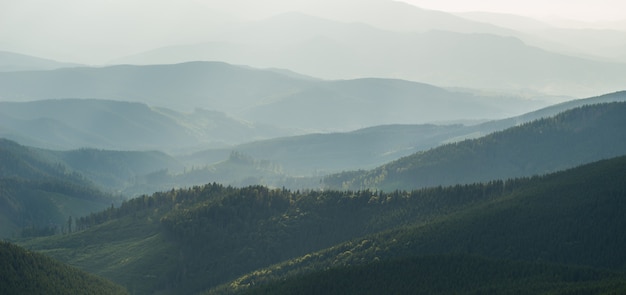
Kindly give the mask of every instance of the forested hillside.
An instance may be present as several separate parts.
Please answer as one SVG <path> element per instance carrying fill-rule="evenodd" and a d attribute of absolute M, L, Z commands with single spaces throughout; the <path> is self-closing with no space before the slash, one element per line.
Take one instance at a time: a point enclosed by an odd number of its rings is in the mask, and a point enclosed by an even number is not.
<path fill-rule="evenodd" d="M 0 138 L 0 237 L 18 237 L 22 235 L 46 235 L 70 231 L 69 219 L 102 210 L 121 199 L 100 191 L 88 180 L 80 174 L 73 171 L 63 164 L 50 161 L 36 150 Z"/>
<path fill-rule="evenodd" d="M 208 165 L 226 159 L 233 150 L 250 156 L 259 160 L 267 160 L 280 165 L 284 173 L 291 176 L 317 176 L 349 170 L 371 169 L 409 155 L 448 143 L 481 137 L 495 132 L 543 118 L 554 116 L 561 112 L 591 104 L 626 101 L 626 92 L 617 92 L 600 96 L 570 101 L 541 109 L 515 117 L 476 124 L 452 124 L 386 125 L 364 128 L 349 132 L 323 133 L 284 137 L 255 141 L 220 149 L 211 149 L 176 158 L 188 166 Z M 269 185 L 273 183 L 261 183 Z"/>
<path fill-rule="evenodd" d="M 284 294 L 335 294 L 339 295 L 360 294 L 513 294 L 619 294 L 626 292 L 626 276 L 622 273 L 583 267 L 575 267 L 537 262 L 528 262 L 490 259 L 471 255 L 448 254 L 420 256 L 391 260 L 381 260 L 357 266 L 345 266 L 294 277 L 284 280 L 278 280 L 266 285 L 255 286 L 241 293 L 246 295 L 269 294 L 275 295 Z"/>
<path fill-rule="evenodd" d="M 623 212 L 626 208 L 626 157 L 619 157 L 544 176 L 500 182 L 497 197 L 476 202 L 450 213 L 442 212 L 435 218 L 369 235 L 263 269 L 258 270 L 222 286 L 211 293 L 230 293 L 245 290 L 249 287 L 269 282 L 277 282 L 273 288 L 259 290 L 299 290 L 310 283 L 327 279 L 323 284 L 346 290 L 361 290 L 360 285 L 368 286 L 370 279 L 385 285 L 393 285 L 397 278 L 383 275 L 380 270 L 393 266 L 410 267 L 411 272 L 422 274 L 428 273 L 429 282 L 443 289 L 433 290 L 434 295 L 472 290 L 477 294 L 489 291 L 506 294 L 508 287 L 525 294 L 551 291 L 558 294 L 621 293 L 626 289 L 626 256 L 622 250 L 626 245 L 626 238 L 621 233 L 626 223 Z M 444 284 L 441 280 L 448 282 L 451 277 L 459 277 L 458 285 Z M 309 273 L 317 273 L 282 283 L 284 279 Z M 495 274 L 486 265 L 502 268 L 503 273 Z M 346 275 L 357 281 L 349 281 L 332 274 Z M 441 255 L 437 264 L 430 255 Z M 469 258 L 465 255 L 484 257 L 488 259 Z M 463 193 L 457 196 L 464 199 L 470 195 Z M 400 283 L 400 288 L 415 286 Z M 449 254 L 464 256 L 458 257 L 445 257 Z M 379 281 L 372 274 L 380 274 Z M 424 264 L 413 265 L 418 260 Z"/>
<path fill-rule="evenodd" d="M 44 295 L 53 294 L 108 294 L 115 295 L 128 293 L 124 288 L 109 281 L 61 263 L 41 254 L 28 251 L 16 245 L 0 241 L 0 294 L 40 294 Z"/>
<path fill-rule="evenodd" d="M 134 293 L 146 294 L 165 289 L 178 294 L 190 294 L 214 287 L 260 268 L 285 261 L 270 270 L 257 272 L 237 280 L 234 287 L 269 280 L 257 277 L 270 273 L 270 278 L 285 273 L 302 273 L 334 266 L 356 264 L 399 257 L 441 253 L 467 253 L 506 259 L 531 260 L 540 259 L 554 263 L 574 264 L 622 270 L 626 262 L 618 250 L 626 246 L 626 240 L 615 234 L 626 223 L 619 213 L 623 205 L 626 158 L 619 158 L 548 176 L 494 181 L 487 183 L 423 189 L 410 192 L 350 191 L 294 191 L 256 186 L 236 188 L 213 184 L 159 193 L 130 200 L 115 208 L 77 219 L 78 231 L 70 235 L 36 239 L 23 243 L 29 247 L 41 251 L 68 263 L 106 277 L 125 286 Z"/>
<path fill-rule="evenodd" d="M 411 155 L 369 171 L 349 172 L 332 175 L 324 178 L 325 187 L 340 189 L 359 189 L 372 188 L 388 190 L 401 189 L 410 189 L 431 186 L 478 182 L 492 179 L 517 177 L 548 173 L 603 159 L 626 154 L 626 133 L 622 126 L 626 126 L 626 102 L 582 106 L 551 117 L 530 122 L 479 138 L 449 144 Z"/>

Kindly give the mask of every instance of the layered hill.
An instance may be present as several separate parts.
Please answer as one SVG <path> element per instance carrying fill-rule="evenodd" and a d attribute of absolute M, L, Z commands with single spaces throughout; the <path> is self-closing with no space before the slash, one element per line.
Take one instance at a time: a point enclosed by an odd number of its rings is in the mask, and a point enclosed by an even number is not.
<path fill-rule="evenodd" d="M 211 149 L 179 157 L 179 160 L 189 166 L 209 165 L 226 159 L 233 150 L 247 155 L 259 160 L 266 160 L 280 165 L 284 173 L 294 176 L 316 176 L 348 170 L 370 169 L 412 154 L 450 143 L 472 138 L 477 138 L 518 125 L 540 119 L 554 116 L 562 112 L 581 106 L 602 103 L 626 101 L 626 92 L 618 92 L 595 97 L 569 101 L 544 108 L 518 116 L 476 124 L 444 124 L 404 125 L 384 125 L 360 129 L 351 132 L 319 133 L 277 138 L 246 143 L 222 149 Z"/>
<path fill-rule="evenodd" d="M 223 113 L 198 109 L 190 113 L 179 112 L 163 108 L 154 108 L 142 103 L 89 99 L 51 99 L 27 102 L 0 102 L 0 135 L 27 145 L 51 149 L 68 149 L 91 148 L 121 150 L 154 150 L 186 152 L 209 147 L 217 147 L 245 142 L 250 140 L 292 135 L 293 131 L 261 125 L 254 125 L 228 116 Z"/>
<path fill-rule="evenodd" d="M 369 171 L 349 172 L 324 177 L 324 183 L 329 187 L 345 189 L 354 189 L 375 188 L 388 190 L 401 189 L 412 189 L 421 187 L 485 181 L 498 178 L 508 178 L 553 172 L 589 162 L 626 154 L 626 134 L 621 126 L 626 125 L 626 103 L 620 102 L 586 106 L 567 111 L 552 117 L 541 119 L 475 139 L 452 143 L 408 156 Z"/>
<path fill-rule="evenodd" d="M 0 139 L 0 192 L 0 221 L 0 236 L 6 238 L 14 238 L 23 235 L 46 235 L 70 231 L 72 226 L 70 219 L 101 210 L 121 201 L 120 198 L 101 191 L 88 179 L 59 162 L 51 161 L 38 151 L 4 139 Z"/>
<path fill-rule="evenodd" d="M 27 55 L 4 51 L 0 51 L 0 72 L 22 71 L 43 70 L 49 70 L 61 68 L 74 67 L 81 66 L 78 64 L 58 62 L 53 60 L 36 57 Z"/>
<path fill-rule="evenodd" d="M 616 272 L 622 271 L 626 262 L 618 252 L 624 245 L 624 239 L 614 234 L 625 222 L 619 213 L 623 206 L 625 159 L 621 157 L 546 176 L 449 187 L 439 187 L 408 192 L 397 191 L 390 193 L 367 191 L 294 191 L 256 186 L 236 188 L 212 184 L 154 194 L 127 201 L 122 206 L 78 219 L 76 224 L 80 230 L 68 236 L 47 237 L 26 241 L 24 245 L 45 253 L 70 264 L 106 277 L 138 293 L 145 294 L 168 290 L 180 294 L 192 294 L 235 280 L 227 285 L 234 289 L 264 282 L 284 274 L 298 274 L 343 265 L 358 265 L 372 261 L 440 253 L 465 253 L 495 258 L 533 261 L 540 259 L 552 263 L 611 269 Z M 616 278 L 615 274 L 604 275 L 600 271 L 598 277 L 585 277 L 590 280 Z M 275 264 L 271 269 L 260 269 Z"/>
<path fill-rule="evenodd" d="M 339 21 L 298 13 L 287 13 L 232 28 L 226 32 L 211 36 L 207 42 L 193 45 L 180 45 L 161 48 L 120 60 L 126 63 L 140 64 L 159 63 L 176 63 L 194 60 L 217 60 L 260 67 L 279 67 L 327 79 L 351 79 L 369 77 L 396 78 L 413 81 L 419 81 L 439 86 L 520 91 L 527 89 L 555 95 L 588 96 L 620 89 L 624 81 L 621 77 L 626 69 L 626 65 L 621 62 L 598 61 L 599 58 L 579 57 L 584 55 L 571 46 L 572 50 L 568 51 L 561 46 L 552 46 L 540 36 L 475 22 L 437 12 L 421 10 L 404 3 L 394 3 L 404 8 L 404 12 L 395 7 L 391 13 L 397 18 L 392 25 L 405 27 L 384 29 L 371 23 L 377 22 L 371 18 L 362 22 Z M 590 34 L 573 34 L 591 45 Z M 624 35 L 607 32 L 594 32 L 615 37 Z M 465 31 L 459 30 L 462 23 L 468 27 Z M 354 4 L 364 8 L 369 4 Z M 450 23 L 456 23 L 456 28 L 450 28 Z M 567 54 L 555 53 L 551 48 Z M 598 41 L 609 47 L 610 43 Z"/>
<path fill-rule="evenodd" d="M 622 235 L 617 234 L 626 223 L 621 213 L 625 205 L 624 183 L 626 158 L 619 157 L 544 176 L 501 182 L 494 197 L 475 201 L 460 210 L 440 214 L 436 218 L 366 236 L 266 268 L 257 270 L 214 290 L 209 294 L 242 293 L 250 287 L 271 283 L 247 294 L 266 294 L 271 290 L 284 295 L 290 290 L 302 290 L 307 286 L 313 290 L 332 292 L 333 286 L 351 295 L 374 282 L 390 288 L 424 288 L 430 294 L 465 293 L 471 290 L 477 294 L 486 292 L 531 294 L 542 290 L 566 294 L 573 291 L 585 293 L 622 292 L 626 286 L 624 279 L 626 259 L 621 250 L 626 241 Z M 395 281 L 406 274 L 392 272 L 395 276 L 383 273 L 391 267 L 398 267 L 425 279 L 428 283 L 418 278 L 403 282 Z M 461 199 L 469 198 L 472 194 L 462 193 L 457 196 Z M 450 281 L 451 277 L 458 278 L 453 285 Z M 321 283 L 315 290 L 315 282 Z M 493 190 L 484 190 L 488 195 Z M 355 281 L 343 280 L 352 277 Z M 496 273 L 491 267 L 499 269 Z"/>
<path fill-rule="evenodd" d="M 104 279 L 66 265 L 41 254 L 28 251 L 16 245 L 0 241 L 0 272 L 2 279 L 2 284 L 0 284 L 0 292 L 3 294 L 112 294 L 128 294 L 127 290 L 122 287 Z"/>
<path fill-rule="evenodd" d="M 115 66 L 99 68 L 78 68 L 43 71 L 0 73 L 0 98 L 5 101 L 17 101 L 66 98 L 90 98 L 139 102 L 155 107 L 165 107 L 180 111 L 189 111 L 196 108 L 224 112 L 232 116 L 257 123 L 271 124 L 275 126 L 313 130 L 349 130 L 383 124 L 411 124 L 469 119 L 492 119 L 509 117 L 547 105 L 547 102 L 530 100 L 517 97 L 475 95 L 467 92 L 451 91 L 421 83 L 389 79 L 360 79 L 344 81 L 322 81 L 274 70 L 262 70 L 216 62 L 190 62 L 181 64 L 140 66 Z M 465 112 L 451 111 L 450 105 L 462 106 Z"/>

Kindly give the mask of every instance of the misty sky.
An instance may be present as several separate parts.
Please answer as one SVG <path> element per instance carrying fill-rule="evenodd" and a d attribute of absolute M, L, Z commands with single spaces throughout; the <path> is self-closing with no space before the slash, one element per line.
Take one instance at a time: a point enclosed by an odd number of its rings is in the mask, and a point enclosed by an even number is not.
<path fill-rule="evenodd" d="M 242 0 L 56 0 L 0 0 L 0 50 L 15 52 L 63 61 L 91 64 L 104 64 L 114 59 L 164 46 L 180 44 L 191 44 L 208 40 L 213 31 L 222 27 L 225 22 L 234 22 L 249 19 L 262 19 L 281 13 L 297 10 L 326 17 L 330 15 L 341 17 L 361 13 L 367 3 L 385 0 L 266 0 L 260 1 Z M 485 11 L 515 13 L 526 15 L 545 16 L 593 21 L 621 19 L 626 21 L 626 0 L 610 0 L 579 1 L 571 0 L 472 0 L 404 0 L 424 8 L 451 11 Z M 355 20 L 345 19 L 350 22 Z"/>
<path fill-rule="evenodd" d="M 477 11 L 494 12 L 516 14 L 541 18 L 549 18 L 566 19 L 584 21 L 603 21 L 626 20 L 626 1 L 620 0 L 526 0 L 522 1 L 516 0 L 473 0 L 469 1 L 465 0 L 402 0 L 405 2 L 410 3 L 423 8 L 455 12 L 462 12 Z"/>

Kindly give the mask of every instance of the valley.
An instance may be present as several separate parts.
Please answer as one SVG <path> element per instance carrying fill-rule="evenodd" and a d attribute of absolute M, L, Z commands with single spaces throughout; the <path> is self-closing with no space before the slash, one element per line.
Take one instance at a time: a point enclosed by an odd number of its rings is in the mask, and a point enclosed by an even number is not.
<path fill-rule="evenodd" d="M 0 2 L 0 294 L 538 294 L 626 294 L 626 237 L 621 233 L 626 223 L 626 50 L 626 7 L 597 0 L 593 6 L 555 0 L 540 3 L 501 4 L 374 0 L 263 1 L 236 0 L 124 1 L 87 2 L 62 0 L 52 4 L 34 0 L 9 0 Z M 547 16 L 548 7 L 560 7 Z"/>

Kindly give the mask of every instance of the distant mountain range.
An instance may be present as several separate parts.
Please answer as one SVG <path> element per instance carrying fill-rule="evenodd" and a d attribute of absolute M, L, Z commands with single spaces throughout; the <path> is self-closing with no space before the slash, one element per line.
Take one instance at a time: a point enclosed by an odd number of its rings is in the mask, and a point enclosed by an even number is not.
<path fill-rule="evenodd" d="M 384 125 L 343 133 L 325 133 L 278 137 L 280 130 L 270 133 L 274 129 L 256 127 L 227 117 L 218 113 L 198 110 L 191 115 L 160 108 L 152 108 L 143 104 L 100 100 L 61 99 L 19 103 L 0 103 L 1 119 L 5 124 L 1 133 L 8 138 L 45 149 L 27 148 L 52 165 L 58 163 L 90 180 L 102 190 L 124 193 L 130 196 L 178 187 L 192 186 L 214 181 L 232 185 L 261 184 L 294 188 L 316 188 L 322 185 L 339 185 L 330 180 L 334 177 L 347 181 L 346 176 L 328 176 L 325 184 L 320 183 L 319 178 L 330 173 L 361 169 L 371 169 L 389 162 L 447 144 L 480 137 L 538 119 L 552 117 L 559 113 L 583 105 L 626 100 L 624 93 L 620 92 L 556 105 L 520 116 L 473 125 Z M 272 138 L 205 150 L 206 146 L 249 140 L 263 131 Z M 174 156 L 155 151 L 158 149 L 178 153 Z M 513 176 L 526 175 L 533 171 L 517 171 Z M 108 147 L 116 151 L 93 147 Z M 53 151 L 49 149 L 61 149 L 69 151 Z M 608 125 L 607 130 L 616 127 Z M 221 138 L 219 144 L 214 141 Z"/>
<path fill-rule="evenodd" d="M 49 52 L 41 56 L 73 57 L 87 64 L 158 64 L 197 61 L 220 61 L 262 68 L 283 68 L 325 79 L 351 79 L 371 77 L 417 81 L 444 87 L 461 87 L 515 91 L 531 90 L 548 94 L 584 97 L 620 90 L 625 81 L 626 57 L 625 31 L 616 25 L 614 29 L 564 29 L 519 16 L 481 13 L 455 14 L 418 8 L 401 1 L 381 0 L 290 1 L 274 0 L 260 4 L 248 1 L 207 0 L 200 2 L 188 0 L 171 3 L 152 4 L 148 11 L 139 4 L 126 8 L 128 14 L 120 17 L 114 8 L 120 1 L 104 6 L 91 18 L 87 16 L 94 12 L 86 5 L 74 5 L 73 10 L 85 12 L 66 16 L 70 23 L 84 23 L 85 28 L 54 22 L 49 15 L 5 20 L 15 27 L 28 27 L 34 23 L 48 24 L 45 30 L 25 30 L 30 38 L 18 37 L 13 31 L 0 32 L 0 39 L 13 41 L 7 49 L 17 52 Z M 65 4 L 46 6 L 51 15 L 61 15 L 70 9 Z M 9 13 L 28 7 L 30 1 L 20 1 L 7 6 Z M 68 30 L 84 37 L 79 40 L 65 40 Z M 107 17 L 117 19 L 117 26 L 102 26 Z M 144 24 L 158 33 L 145 34 L 146 29 L 136 24 Z M 29 68 L 28 62 L 18 62 L 18 58 L 12 58 L 24 68 Z M 93 34 L 87 28 L 99 29 L 102 34 Z M 122 41 L 128 46 L 115 46 Z M 168 19 L 166 27 L 161 20 Z"/>
<path fill-rule="evenodd" d="M 91 148 L 121 150 L 160 150 L 170 152 L 187 152 L 210 147 L 220 147 L 244 142 L 256 139 L 270 138 L 295 134 L 294 130 L 281 129 L 260 124 L 255 125 L 229 117 L 223 113 L 198 109 L 190 113 L 179 112 L 163 108 L 153 108 L 141 103 L 88 99 L 54 99 L 19 103 L 15 102 L 0 102 L 0 136 L 14 140 L 27 145 L 51 149 L 66 149 Z"/>
<path fill-rule="evenodd" d="M 73 67 L 77 67 L 82 65 L 71 63 L 58 62 L 53 60 L 41 58 L 15 53 L 4 51 L 0 51 L 0 72 L 22 71 L 45 70 L 49 70 L 61 68 Z"/>
<path fill-rule="evenodd" d="M 504 14 L 480 12 L 469 12 L 457 14 L 457 15 L 470 20 L 496 25 L 503 28 L 507 28 L 519 32 L 513 35 L 522 40 L 529 45 L 564 54 L 605 61 L 626 62 L 626 42 L 624 42 L 626 35 L 626 26 L 619 29 L 613 29 L 603 28 L 599 23 L 595 29 L 592 24 L 585 24 L 590 28 L 575 28 L 559 27 L 540 21 L 530 18 L 509 14 Z"/>
<path fill-rule="evenodd" d="M 193 62 L 184 64 L 144 66 L 117 66 L 101 68 L 77 68 L 41 71 L 0 73 L 0 98 L 4 101 L 25 101 L 66 98 L 82 98 L 116 100 L 139 102 L 155 107 L 164 107 L 187 112 L 197 108 L 224 112 L 231 116 L 256 123 L 310 130 L 350 130 L 382 124 L 409 124 L 452 121 L 463 119 L 492 119 L 509 117 L 551 104 L 547 101 L 531 100 L 520 97 L 499 95 L 490 96 L 447 90 L 425 84 L 400 80 L 380 79 L 373 78 L 341 81 L 330 81 L 318 80 L 284 71 L 255 69 L 215 62 Z"/>
<path fill-rule="evenodd" d="M 427 83 L 439 86 L 520 91 L 527 89 L 554 95 L 587 96 L 620 90 L 624 82 L 626 67 L 621 56 L 615 56 L 626 46 L 615 40 L 622 40 L 626 33 L 610 31 L 584 31 L 548 29 L 535 34 L 528 31 L 520 32 L 476 22 L 438 12 L 422 10 L 405 4 L 393 4 L 407 8 L 404 13 L 398 12 L 398 6 L 392 10 L 408 23 L 393 31 L 364 23 L 343 22 L 297 13 L 287 13 L 231 29 L 204 43 L 163 47 L 117 60 L 113 63 L 147 64 L 164 63 L 177 63 L 193 60 L 216 60 L 259 67 L 279 67 L 327 79 L 350 79 L 368 77 L 396 78 Z M 596 57 L 598 44 L 607 49 L 606 57 Z M 582 53 L 575 50 L 582 46 L 578 40 L 583 40 L 587 49 Z M 397 19 L 390 28 L 401 23 Z"/>

